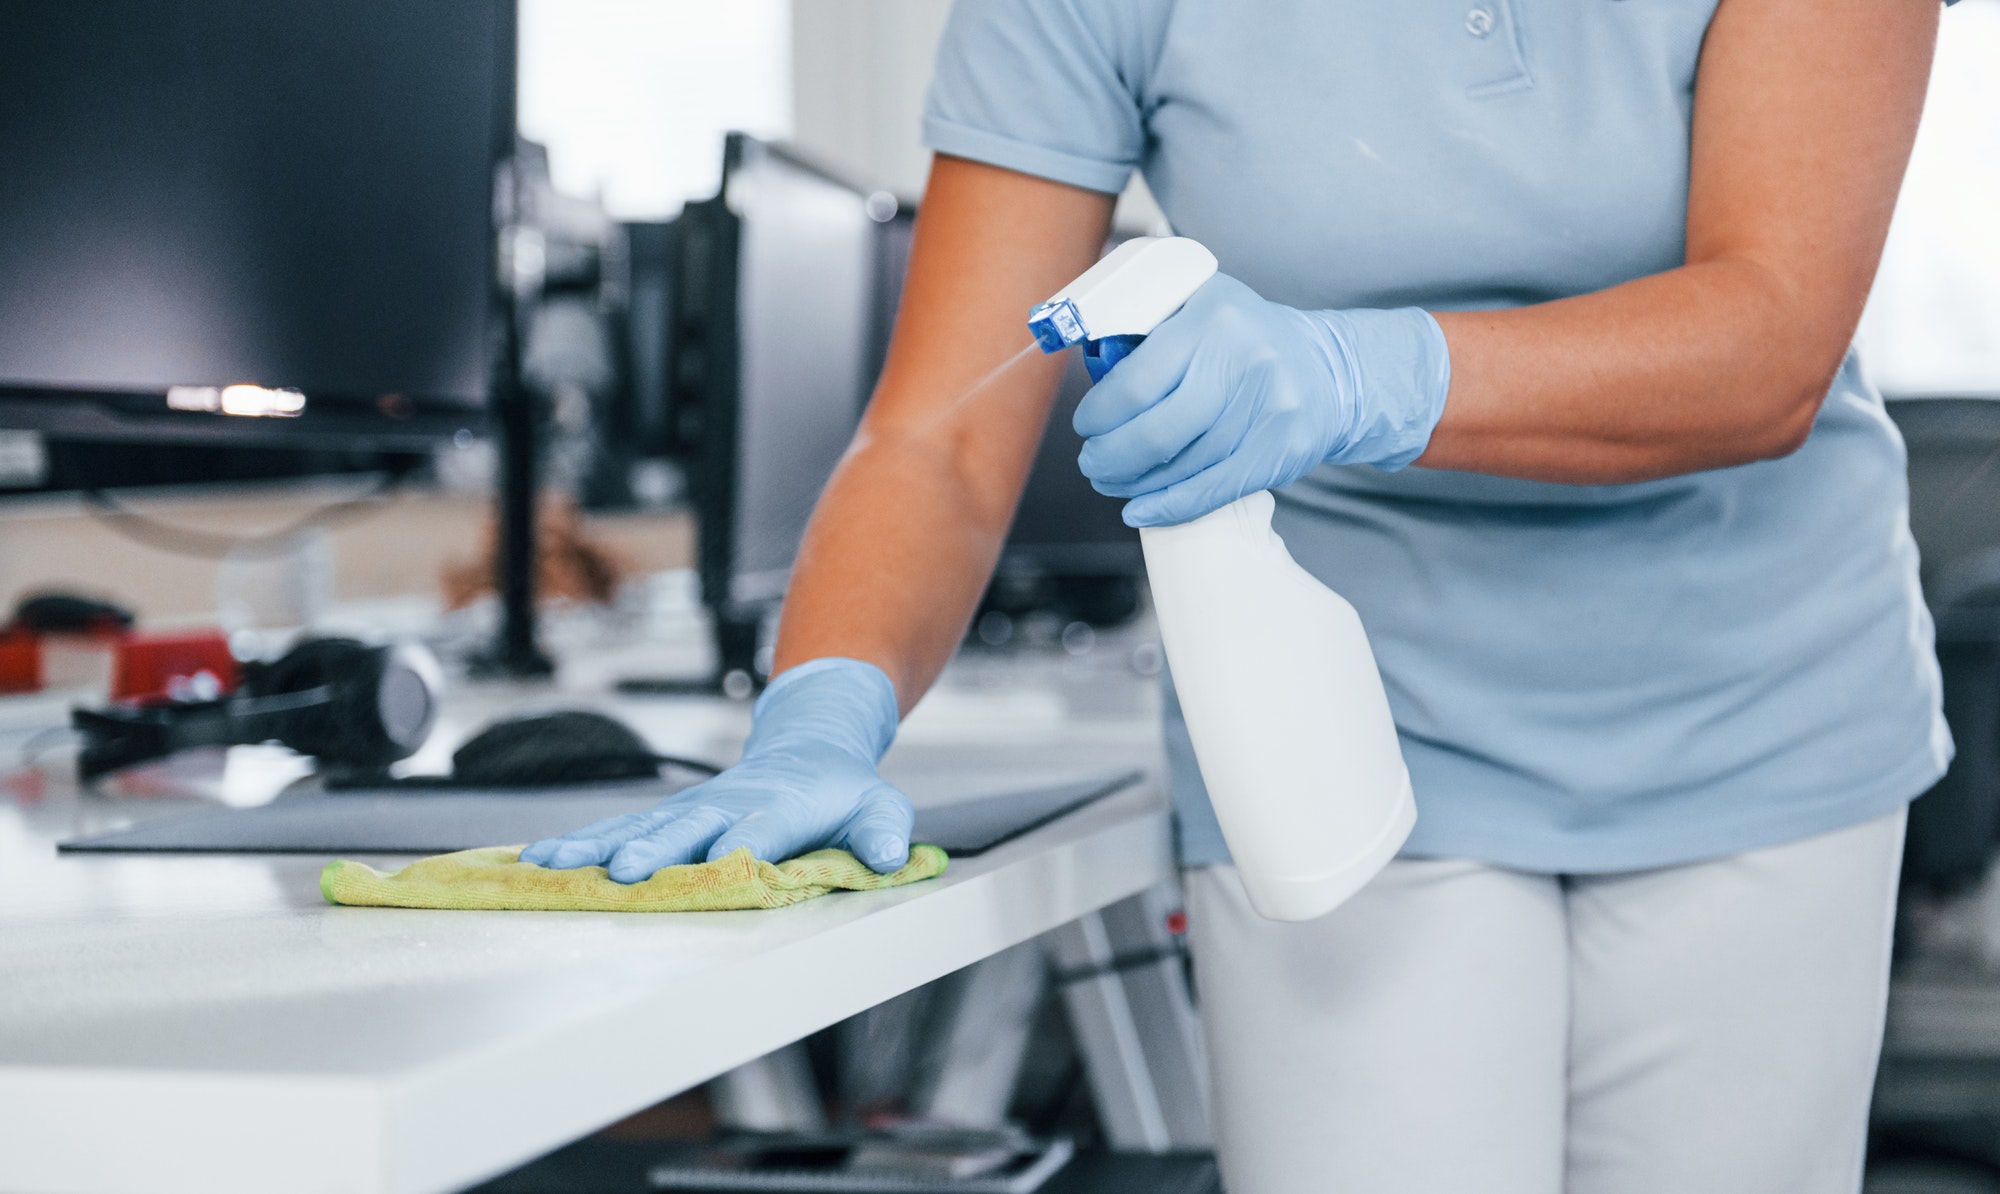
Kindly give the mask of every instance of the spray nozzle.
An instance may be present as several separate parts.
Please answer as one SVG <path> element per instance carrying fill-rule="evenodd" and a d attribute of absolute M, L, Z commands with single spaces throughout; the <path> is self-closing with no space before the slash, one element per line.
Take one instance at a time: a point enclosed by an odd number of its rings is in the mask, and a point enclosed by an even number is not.
<path fill-rule="evenodd" d="M 1217 258 L 1198 242 L 1183 237 L 1156 237 L 1128 240 L 1029 314 L 1029 327 L 1044 353 L 1053 353 L 1073 344 L 1085 343 L 1087 362 L 1100 362 L 1104 372 L 1142 338 L 1175 312 L 1218 270 Z M 1114 352 L 1091 352 L 1091 346 L 1116 340 L 1119 344 Z M 1101 376 L 1100 366 L 1093 363 L 1092 376 Z"/>
<path fill-rule="evenodd" d="M 1038 305 L 1030 313 L 1028 327 L 1045 354 L 1057 352 L 1063 348 L 1087 339 L 1080 314 L 1072 301 L 1058 297 Z"/>

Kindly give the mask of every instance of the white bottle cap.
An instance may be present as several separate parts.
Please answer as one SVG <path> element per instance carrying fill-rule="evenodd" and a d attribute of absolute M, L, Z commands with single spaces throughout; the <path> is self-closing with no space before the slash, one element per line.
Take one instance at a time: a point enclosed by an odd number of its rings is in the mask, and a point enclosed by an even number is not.
<path fill-rule="evenodd" d="M 1219 269 L 1217 259 L 1204 245 L 1184 237 L 1153 237 L 1128 240 L 1030 313 L 1030 327 L 1045 352 L 1052 353 L 1072 344 L 1114 336 L 1147 334 L 1175 312 Z"/>

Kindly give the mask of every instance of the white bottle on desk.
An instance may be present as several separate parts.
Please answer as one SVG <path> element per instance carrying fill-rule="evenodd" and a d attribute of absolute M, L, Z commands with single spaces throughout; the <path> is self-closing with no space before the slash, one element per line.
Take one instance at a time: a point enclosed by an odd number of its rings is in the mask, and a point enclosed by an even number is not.
<path fill-rule="evenodd" d="M 1252 906 L 1266 918 L 1296 922 L 1321 916 L 1349 898 L 1394 856 L 1414 826 L 1416 805 L 1375 660 L 1355 609 L 1296 564 L 1271 526 L 1274 498 L 1259 491 L 1181 526 L 1142 528 L 1141 541 L 1164 645 L 1204 783 Z M 1032 313 L 1029 326 L 1046 352 L 1081 342 L 1093 377 L 1100 378 L 1216 272 L 1216 259 L 1201 245 L 1185 238 L 1146 238 L 1127 242 Z"/>

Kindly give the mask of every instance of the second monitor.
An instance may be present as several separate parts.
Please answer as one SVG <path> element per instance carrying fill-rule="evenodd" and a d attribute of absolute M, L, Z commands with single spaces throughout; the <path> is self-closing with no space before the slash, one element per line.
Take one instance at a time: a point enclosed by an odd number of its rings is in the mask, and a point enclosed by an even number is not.
<path fill-rule="evenodd" d="M 648 311 L 666 329 L 654 353 L 635 352 L 635 374 L 658 376 L 665 394 L 639 399 L 662 440 L 646 447 L 684 460 L 699 532 L 698 566 L 704 602 L 714 622 L 718 672 L 696 681 L 633 680 L 627 690 L 672 692 L 716 687 L 745 696 L 769 673 L 766 626 L 781 599 L 812 508 L 853 435 L 882 365 L 900 296 L 914 219 L 887 195 L 866 193 L 783 147 L 733 133 L 727 138 L 722 185 L 714 198 L 688 204 L 670 229 L 658 229 L 664 292 Z M 1061 590 L 1083 578 L 1111 578 L 1128 592 L 1142 567 L 1136 535 L 1119 520 L 1118 503 L 1095 493 L 1075 465 L 1077 443 L 1068 421 L 1090 380 L 1072 360 L 1001 560 L 996 590 L 1020 593 L 1051 581 Z M 634 324 L 635 351 L 647 345 L 649 328 Z"/>

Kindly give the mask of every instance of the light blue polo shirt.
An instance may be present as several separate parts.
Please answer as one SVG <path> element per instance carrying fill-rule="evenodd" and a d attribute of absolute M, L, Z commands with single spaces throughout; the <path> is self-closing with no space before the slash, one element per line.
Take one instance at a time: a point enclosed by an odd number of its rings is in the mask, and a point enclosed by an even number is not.
<path fill-rule="evenodd" d="M 1934 783 L 1950 758 L 1929 621 L 1917 587 L 1900 439 L 1850 354 L 1804 449 L 1780 460 L 1632 485 L 1577 487 L 1433 470 L 1324 467 L 1279 494 L 1278 529 L 1298 561 L 1356 605 L 1374 645 L 1417 793 L 1419 821 L 1406 851 L 1558 873 L 1633 869 L 1713 857 L 1829 831 L 1887 812 Z M 1683 264 L 1692 88 L 1712 0 L 959 0 L 944 36 L 923 129 L 932 149 L 1110 193 L 1139 169 L 1177 232 L 1207 244 L 1228 271 L 1271 299 L 1302 308 L 1425 306 L 1434 310 L 1509 307 L 1589 292 Z M 1228 857 L 1170 700 L 1168 732 L 1183 859 L 1198 864 Z"/>

